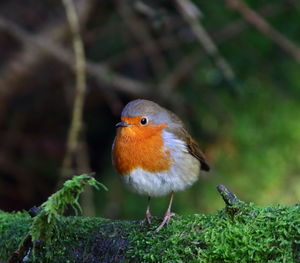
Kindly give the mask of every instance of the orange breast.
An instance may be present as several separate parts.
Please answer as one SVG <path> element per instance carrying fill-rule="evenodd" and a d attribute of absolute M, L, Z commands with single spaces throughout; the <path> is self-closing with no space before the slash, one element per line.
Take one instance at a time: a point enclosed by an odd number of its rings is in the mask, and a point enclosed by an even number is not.
<path fill-rule="evenodd" d="M 133 169 L 139 168 L 151 172 L 158 172 L 168 170 L 171 163 L 170 153 L 167 149 L 165 152 L 163 145 L 163 140 L 161 136 L 162 130 L 167 124 L 163 124 L 161 125 L 155 125 L 144 127 L 133 126 L 118 128 L 113 150 L 114 163 L 118 172 L 122 175 L 130 173 Z"/>

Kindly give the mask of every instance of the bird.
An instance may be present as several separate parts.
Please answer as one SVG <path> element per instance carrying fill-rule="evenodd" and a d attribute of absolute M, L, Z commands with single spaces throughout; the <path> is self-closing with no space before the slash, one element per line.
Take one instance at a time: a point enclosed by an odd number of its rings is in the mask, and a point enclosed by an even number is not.
<path fill-rule="evenodd" d="M 127 188 L 132 191 L 139 194 L 148 196 L 148 201 L 145 218 L 142 222 L 146 222 L 150 224 L 153 217 L 150 210 L 150 201 L 152 197 L 164 196 L 170 194 L 170 198 L 168 206 L 161 224 L 156 228 L 156 232 L 160 231 L 165 225 L 169 224 L 171 217 L 175 215 L 171 210 L 174 194 L 174 192 L 182 191 L 194 184 L 199 177 L 200 170 L 209 171 L 210 167 L 204 154 L 201 150 L 197 142 L 191 137 L 184 124 L 177 115 L 152 101 L 143 99 L 136 99 L 128 103 L 123 109 L 121 115 L 121 121 L 116 124 L 116 135 L 112 147 L 112 161 L 115 168 L 121 179 Z"/>

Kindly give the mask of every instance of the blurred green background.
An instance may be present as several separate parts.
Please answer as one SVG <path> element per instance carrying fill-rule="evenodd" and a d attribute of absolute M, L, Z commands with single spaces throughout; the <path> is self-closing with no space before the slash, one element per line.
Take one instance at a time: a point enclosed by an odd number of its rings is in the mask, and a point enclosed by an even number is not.
<path fill-rule="evenodd" d="M 300 201 L 300 84 L 300 21 L 300 2 L 291 0 L 271 1 L 237 1 L 248 4 L 234 8 L 231 1 L 171 1 L 110 1 L 76 0 L 76 4 L 87 61 L 87 90 L 83 114 L 84 126 L 80 136 L 80 143 L 73 166 L 75 174 L 91 171 L 96 172 L 96 178 L 108 187 L 108 192 L 96 191 L 84 196 L 83 208 L 85 214 L 124 219 L 135 219 L 144 217 L 147 198 L 128 192 L 120 182 L 111 164 L 111 147 L 115 132 L 115 126 L 123 106 L 132 99 L 144 98 L 153 100 L 177 113 L 183 120 L 208 157 L 212 171 L 203 175 L 193 187 L 175 195 L 174 211 L 181 214 L 196 213 L 211 213 L 224 206 L 214 186 L 224 184 L 243 200 L 263 205 L 280 203 L 290 205 Z M 42 203 L 53 192 L 60 177 L 75 93 L 74 60 L 71 35 L 62 3 L 56 0 L 33 1 L 3 0 L 0 4 L 0 209 L 7 211 L 26 209 Z M 153 214 L 162 215 L 167 205 L 168 197 L 153 199 Z M 234 74 L 227 76 L 219 62 L 220 58 Z M 263 20 L 272 30 L 265 31 L 260 26 Z M 199 28 L 203 30 L 205 35 L 197 34 Z M 214 44 L 218 50 L 208 51 Z M 212 40 L 203 45 L 203 40 Z"/>

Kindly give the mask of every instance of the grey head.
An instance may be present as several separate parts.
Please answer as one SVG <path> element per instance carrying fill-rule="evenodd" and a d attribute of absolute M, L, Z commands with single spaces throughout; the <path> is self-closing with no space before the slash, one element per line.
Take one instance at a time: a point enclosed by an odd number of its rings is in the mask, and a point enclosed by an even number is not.
<path fill-rule="evenodd" d="M 147 118 L 149 123 L 154 123 L 152 124 L 158 125 L 163 123 L 167 123 L 169 127 L 172 127 L 183 126 L 183 124 L 179 118 L 173 113 L 154 102 L 149 100 L 139 99 L 130 102 L 125 106 L 122 112 L 121 116 L 124 117 L 134 117 L 139 116 Z"/>

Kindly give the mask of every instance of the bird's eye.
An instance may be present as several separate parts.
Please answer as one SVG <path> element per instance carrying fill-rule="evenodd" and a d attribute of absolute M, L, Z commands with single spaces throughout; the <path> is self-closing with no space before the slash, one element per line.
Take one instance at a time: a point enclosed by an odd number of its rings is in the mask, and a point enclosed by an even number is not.
<path fill-rule="evenodd" d="M 140 122 L 142 125 L 146 125 L 148 121 L 147 118 L 142 118 L 140 121 Z"/>

